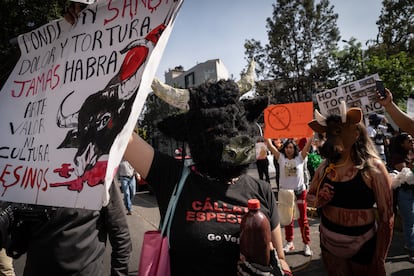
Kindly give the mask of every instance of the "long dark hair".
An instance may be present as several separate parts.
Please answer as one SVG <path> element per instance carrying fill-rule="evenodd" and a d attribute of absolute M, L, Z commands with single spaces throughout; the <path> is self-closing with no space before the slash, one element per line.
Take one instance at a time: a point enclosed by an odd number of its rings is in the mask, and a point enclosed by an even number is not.
<path fill-rule="evenodd" d="M 393 155 L 397 154 L 405 157 L 408 153 L 409 151 L 403 147 L 403 145 L 404 141 L 409 139 L 410 138 L 409 134 L 405 133 L 401 133 L 395 137 L 392 143 L 390 154 Z"/>
<path fill-rule="evenodd" d="M 291 139 L 287 139 L 283 144 L 280 150 L 280 151 L 286 158 L 285 149 L 289 144 L 292 144 L 294 148 L 294 154 L 293 156 L 294 158 L 299 155 L 299 149 L 297 145 L 294 140 L 290 138 Z"/>
<path fill-rule="evenodd" d="M 376 159 L 380 160 L 374 144 L 372 140 L 368 135 L 366 128 L 361 122 L 357 126 L 358 131 L 359 129 L 360 134 L 357 140 L 353 145 L 351 151 L 351 158 L 354 164 L 359 168 L 364 170 L 367 169 L 371 169 L 376 170 L 376 167 L 374 165 L 374 160 Z"/>

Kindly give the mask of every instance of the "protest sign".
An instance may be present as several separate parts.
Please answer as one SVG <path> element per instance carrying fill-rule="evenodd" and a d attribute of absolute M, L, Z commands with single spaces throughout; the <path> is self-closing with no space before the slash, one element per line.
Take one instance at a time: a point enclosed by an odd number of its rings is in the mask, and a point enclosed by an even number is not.
<path fill-rule="evenodd" d="M 301 103 L 296 103 L 273 105 L 269 105 L 264 111 L 264 119 L 265 123 L 264 134 L 264 138 L 294 138 L 309 137 L 313 135 L 313 132 L 307 124 L 313 119 L 313 102 L 299 102 Z"/>
<path fill-rule="evenodd" d="M 341 101 L 345 101 L 348 108 L 355 107 L 361 108 L 364 114 L 366 114 L 382 112 L 383 108 L 377 101 L 376 88 L 375 80 L 379 79 L 378 73 L 365 78 L 331 89 L 315 94 L 316 99 L 318 103 L 320 113 L 324 115 L 333 114 L 340 114 L 339 107 Z"/>
<path fill-rule="evenodd" d="M 55 20 L 17 38 L 22 55 L 0 93 L 0 125 L 1 129 L 0 152 L 0 200 L 44 205 L 94 209 L 99 209 L 108 202 L 108 190 L 144 103 L 178 11 L 183 0 L 137 1 L 108 0 L 95 2 L 84 9 L 73 26 L 63 19 Z"/>

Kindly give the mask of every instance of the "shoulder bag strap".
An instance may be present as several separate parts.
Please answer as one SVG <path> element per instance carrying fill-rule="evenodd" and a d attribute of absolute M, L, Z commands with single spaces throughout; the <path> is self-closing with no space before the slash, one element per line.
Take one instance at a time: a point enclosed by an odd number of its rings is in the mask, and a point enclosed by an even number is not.
<path fill-rule="evenodd" d="M 170 199 L 166 214 L 163 221 L 161 229 L 161 233 L 164 237 L 164 235 L 169 235 L 172 218 L 174 214 L 176 205 L 179 197 L 180 195 L 186 179 L 190 172 L 189 168 L 187 166 L 183 166 L 183 169 L 180 180 L 175 187 Z"/>

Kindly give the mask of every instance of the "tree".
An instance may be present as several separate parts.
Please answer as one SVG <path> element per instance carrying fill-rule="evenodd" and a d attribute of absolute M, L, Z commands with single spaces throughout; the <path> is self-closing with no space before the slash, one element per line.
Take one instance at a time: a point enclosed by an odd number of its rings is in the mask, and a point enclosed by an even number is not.
<path fill-rule="evenodd" d="M 339 31 L 336 25 L 337 15 L 333 11 L 333 6 L 330 5 L 329 0 L 320 0 L 316 5 L 314 0 L 279 0 L 273 7 L 273 18 L 267 18 L 267 25 L 269 42 L 264 48 L 256 41 L 250 40 L 245 43 L 246 54 L 251 55 L 255 54 L 256 61 L 260 65 L 259 69 L 267 78 L 283 80 L 286 84 L 282 92 L 284 97 L 278 97 L 285 102 L 292 102 L 309 101 L 315 89 L 315 83 L 327 83 L 334 73 L 330 68 L 333 62 L 332 51 L 336 48 L 339 38 Z"/>
<path fill-rule="evenodd" d="M 153 93 L 150 93 L 147 98 L 146 103 L 140 117 L 138 121 L 139 129 L 139 134 L 145 134 L 145 136 L 141 136 L 156 148 L 159 149 L 159 144 L 162 142 L 172 144 L 176 143 L 159 132 L 156 126 L 158 122 L 167 116 L 183 112 L 178 109 L 168 104 L 159 98 Z M 174 149 L 177 147 L 173 147 Z"/>
<path fill-rule="evenodd" d="M 377 20 L 378 29 L 377 44 L 383 45 L 383 49 L 387 55 L 391 55 L 396 54 L 402 51 L 407 51 L 412 56 L 414 53 L 414 0 L 383 0 L 383 6 L 378 22 Z"/>
<path fill-rule="evenodd" d="M 414 58 L 404 51 L 401 51 L 397 53 L 389 56 L 383 55 L 382 56 L 376 55 L 372 55 L 367 63 L 368 68 L 369 66 L 369 71 L 378 73 L 381 78 L 384 82 L 386 87 L 390 89 L 392 92 L 396 102 L 404 102 L 408 98 L 410 94 L 414 93 Z"/>
<path fill-rule="evenodd" d="M 21 0 L 17 1 L 7 0 L 0 0 L 0 17 L 2 21 L 0 25 L 0 87 L 2 87 L 15 65 L 20 55 L 20 52 L 17 46 L 16 38 L 20 34 L 25 33 L 47 23 L 48 22 L 61 16 L 61 12 L 65 6 L 66 0 L 45 1 L 43 0 Z"/>
<path fill-rule="evenodd" d="M 380 16 L 377 22 L 378 28 L 378 33 L 377 38 L 371 46 L 367 49 L 366 54 L 368 58 L 366 62 L 368 68 L 370 72 L 377 73 L 383 79 L 385 84 L 392 92 L 396 102 L 405 102 L 409 95 L 414 93 L 414 0 L 384 0 Z"/>
<path fill-rule="evenodd" d="M 356 38 L 351 37 L 350 41 L 342 40 L 342 41 L 347 43 L 342 50 L 334 51 L 336 74 L 335 79 L 338 84 L 348 83 L 365 77 L 370 74 L 368 66 L 366 65 L 367 59 L 365 52 L 362 48 L 362 44 L 355 39 Z"/>

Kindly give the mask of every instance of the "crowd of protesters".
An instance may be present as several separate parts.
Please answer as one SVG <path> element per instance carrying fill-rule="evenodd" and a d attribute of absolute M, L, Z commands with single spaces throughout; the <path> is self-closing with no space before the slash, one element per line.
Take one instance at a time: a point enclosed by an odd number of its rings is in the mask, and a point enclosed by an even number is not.
<path fill-rule="evenodd" d="M 25 274 L 30 275 L 38 275 L 48 266 L 48 272 L 56 274 L 90 275 L 103 272 L 100 265 L 108 237 L 113 249 L 111 268 L 111 275 L 127 275 L 129 258 L 132 248 L 125 215 L 132 215 L 132 200 L 135 194 L 135 176 L 141 177 L 135 169 L 151 182 L 164 212 L 176 182 L 181 176 L 180 172 L 185 163 L 179 163 L 175 160 L 156 151 L 136 135 L 132 135 L 125 156 L 131 163 L 133 167 L 121 169 L 119 175 L 124 195 L 124 203 L 116 185 L 111 186 L 111 203 L 100 211 L 86 212 L 64 208 L 53 210 L 53 219 L 46 224 L 39 222 L 43 228 L 25 240 L 27 258 Z M 290 223 L 285 225 L 285 246 L 281 245 L 281 233 L 279 219 L 273 193 L 265 184 L 270 181 L 268 168 L 269 164 L 267 151 L 271 151 L 276 172 L 276 190 L 292 190 L 294 200 L 298 206 L 299 213 L 298 222 L 301 229 L 304 255 L 311 256 L 309 225 L 307 217 L 307 198 L 308 191 L 316 192 L 310 186 L 314 177 L 323 179 L 320 167 L 324 157 L 319 151 L 326 138 L 320 133 L 310 138 L 261 139 L 256 161 L 259 177 L 263 182 L 257 181 L 245 175 L 245 168 L 251 161 L 250 157 L 245 160 L 234 159 L 231 166 L 219 167 L 219 162 L 209 162 L 209 160 L 218 161 L 222 159 L 220 147 L 207 148 L 205 142 L 218 142 L 225 134 L 229 141 L 234 133 L 226 133 L 226 129 L 216 129 L 222 133 L 211 133 L 211 129 L 218 126 L 212 124 L 201 131 L 192 130 L 192 147 L 198 162 L 191 172 L 189 178 L 192 185 L 187 185 L 179 210 L 183 214 L 188 205 L 192 204 L 202 196 L 209 200 L 217 196 L 216 202 L 235 202 L 240 205 L 250 197 L 260 197 L 266 206 L 272 229 L 273 254 L 281 263 L 281 272 L 291 275 L 284 253 L 293 250 L 293 217 Z M 392 101 L 392 94 L 387 89 L 387 97 L 379 101 L 398 126 L 393 127 L 382 114 L 373 113 L 366 117 L 366 133 L 360 134 L 373 140 L 365 144 L 375 144 L 374 159 L 381 157 L 379 168 L 386 167 L 389 172 L 397 175 L 406 169 L 413 170 L 414 156 L 413 140 L 414 130 L 414 120 L 405 115 Z M 225 245 L 219 253 L 211 245 L 203 247 L 209 252 L 201 252 L 201 227 L 196 228 L 185 219 L 174 223 L 171 256 L 173 274 L 178 275 L 184 273 L 206 274 L 211 270 L 214 274 L 222 272 L 224 266 L 231 276 L 240 268 L 238 246 L 234 244 Z M 414 182 L 400 184 L 395 191 L 395 207 L 393 211 L 401 215 L 406 247 L 409 253 L 409 261 L 414 263 Z M 380 230 L 364 241 L 373 259 L 366 260 L 367 255 L 342 259 L 368 264 L 368 276 L 373 263 L 376 268 L 377 275 L 385 275 L 384 256 L 374 256 L 374 254 L 387 254 L 391 233 Z M 321 244 L 325 265 L 330 273 L 337 269 L 340 262 L 330 251 Z M 374 190 L 375 196 L 367 209 L 371 208 L 374 201 L 384 213 L 384 204 L 378 200 L 378 187 L 369 187 Z M 239 121 L 246 121 L 246 125 L 237 130 L 244 135 L 250 135 L 247 119 L 240 116 Z M 351 170 L 358 171 L 356 161 L 341 157 Z M 217 231 L 222 231 L 220 224 L 210 222 L 205 229 Z M 238 226 L 230 225 L 223 233 L 230 229 L 236 237 L 240 230 Z M 380 243 L 373 245 L 371 241 L 380 240 L 380 235 L 386 236 L 383 247 Z M 342 229 L 347 227 L 336 221 L 329 224 Z M 230 80 L 224 84 L 235 90 L 235 84 Z M 326 222 L 332 219 L 327 211 L 324 218 Z M 38 229 L 39 225 L 28 225 L 27 229 Z M 192 101 L 192 112 L 199 112 L 200 107 L 195 108 Z M 66 251 L 56 255 L 56 247 Z M 53 258 L 57 259 L 55 267 L 50 265 Z M 212 155 L 220 159 L 202 159 Z M 369 225 L 376 225 L 373 215 Z M 49 250 L 44 250 L 45 243 L 51 245 Z M 360 131 L 357 122 L 354 130 Z M 160 168 L 167 174 L 159 174 Z M 245 190 L 251 191 L 246 198 Z M 224 118 L 227 112 L 218 115 Z M 195 136 L 204 132 L 204 137 Z M 189 238 L 193 239 L 194 243 L 188 243 Z M 328 197 L 327 204 L 334 197 Z M 340 169 L 333 174 L 341 174 Z M 216 140 L 213 134 L 221 138 Z M 83 241 L 78 237 L 82 234 Z M 215 268 L 211 263 L 218 264 Z M 80 225 L 74 225 L 78 220 Z"/>

